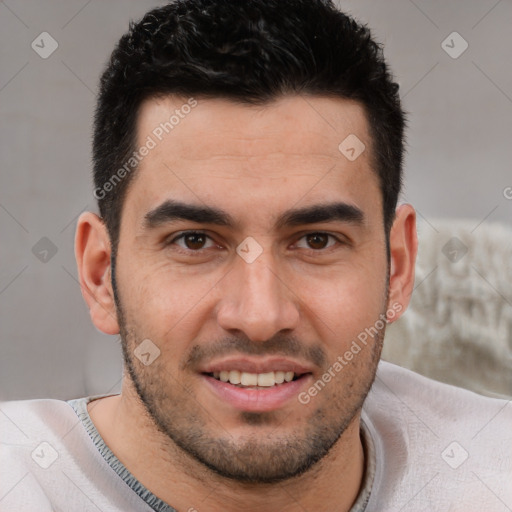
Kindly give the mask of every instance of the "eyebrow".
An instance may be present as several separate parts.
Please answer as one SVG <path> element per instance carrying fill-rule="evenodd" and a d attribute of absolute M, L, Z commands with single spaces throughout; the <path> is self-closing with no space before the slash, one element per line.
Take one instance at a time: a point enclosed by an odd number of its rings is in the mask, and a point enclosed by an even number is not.
<path fill-rule="evenodd" d="M 202 224 L 210 224 L 234 228 L 238 224 L 231 215 L 220 208 L 190 204 L 175 200 L 167 200 L 144 215 L 144 227 L 149 230 L 170 222 L 178 220 L 184 220 Z M 275 223 L 275 228 L 279 229 L 323 222 L 332 222 L 339 221 L 362 225 L 365 219 L 363 211 L 356 206 L 343 202 L 336 202 L 332 203 L 320 204 L 289 210 L 279 216 Z"/>

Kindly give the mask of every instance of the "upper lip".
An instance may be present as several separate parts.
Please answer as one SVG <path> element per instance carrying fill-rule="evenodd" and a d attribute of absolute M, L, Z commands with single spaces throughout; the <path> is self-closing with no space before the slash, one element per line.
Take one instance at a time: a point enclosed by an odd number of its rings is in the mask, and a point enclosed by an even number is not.
<path fill-rule="evenodd" d="M 249 358 L 247 357 L 233 356 L 233 357 L 211 362 L 198 369 L 200 373 L 211 373 L 215 372 L 236 370 L 249 373 L 266 373 L 274 371 L 291 371 L 297 374 L 312 373 L 313 371 L 310 365 L 305 364 L 282 357 L 274 357 L 262 359 Z"/>

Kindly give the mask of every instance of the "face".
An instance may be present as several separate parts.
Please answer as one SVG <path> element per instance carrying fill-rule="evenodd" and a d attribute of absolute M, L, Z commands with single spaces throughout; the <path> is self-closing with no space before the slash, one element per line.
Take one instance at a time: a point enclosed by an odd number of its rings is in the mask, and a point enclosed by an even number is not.
<path fill-rule="evenodd" d="M 303 473 L 325 455 L 356 417 L 374 379 L 380 353 L 388 301 L 388 265 L 380 188 L 370 162 L 371 143 L 363 109 L 356 103 L 338 99 L 293 96 L 262 107 L 240 105 L 221 99 L 198 100 L 194 108 L 184 108 L 186 101 L 173 98 L 147 100 L 139 109 L 138 146 L 152 146 L 142 159 L 125 198 L 115 269 L 117 314 L 126 365 L 131 380 L 150 416 L 171 443 L 219 474 L 239 481 L 274 482 Z M 365 149 L 355 160 L 346 158 L 338 147 L 351 133 L 364 143 Z M 181 115 L 168 134 L 161 126 L 178 110 Z"/>

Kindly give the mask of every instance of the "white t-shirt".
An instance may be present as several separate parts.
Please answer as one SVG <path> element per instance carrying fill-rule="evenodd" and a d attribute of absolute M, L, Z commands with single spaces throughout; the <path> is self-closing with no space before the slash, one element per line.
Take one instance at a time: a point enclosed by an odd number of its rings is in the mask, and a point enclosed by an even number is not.
<path fill-rule="evenodd" d="M 373 387 L 364 404 L 362 416 L 362 435 L 367 465 L 361 493 L 351 512 L 504 512 L 512 510 L 512 405 L 510 401 L 484 397 L 469 391 L 434 381 L 392 364 L 381 361 Z M 87 413 L 86 402 L 104 395 L 68 401 L 45 399 L 4 402 L 0 404 L 0 512 L 79 512 L 83 511 L 122 512 L 173 512 L 172 503 L 166 504 L 140 484 L 106 446 Z"/>

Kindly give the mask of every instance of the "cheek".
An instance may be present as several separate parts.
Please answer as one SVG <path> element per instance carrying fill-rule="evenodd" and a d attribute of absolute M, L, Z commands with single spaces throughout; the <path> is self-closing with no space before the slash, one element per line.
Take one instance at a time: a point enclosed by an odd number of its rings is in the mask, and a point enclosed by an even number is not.
<path fill-rule="evenodd" d="M 215 285 L 219 280 L 221 276 L 183 272 L 164 263 L 151 264 L 146 258 L 144 261 L 134 262 L 125 268 L 123 274 L 121 297 L 130 322 L 138 325 L 138 330 L 144 329 L 147 337 L 162 340 L 181 338 L 186 339 L 186 332 L 191 336 L 200 328 L 215 297 Z"/>
<path fill-rule="evenodd" d="M 314 324 L 316 331 L 322 334 L 326 343 L 331 340 L 329 344 L 333 350 L 339 352 L 362 332 L 375 324 L 386 305 L 386 268 L 384 263 L 380 265 L 353 267 L 326 280 L 318 280 L 302 284 L 303 288 L 312 291 L 305 302 L 310 313 L 305 312 Z"/>

